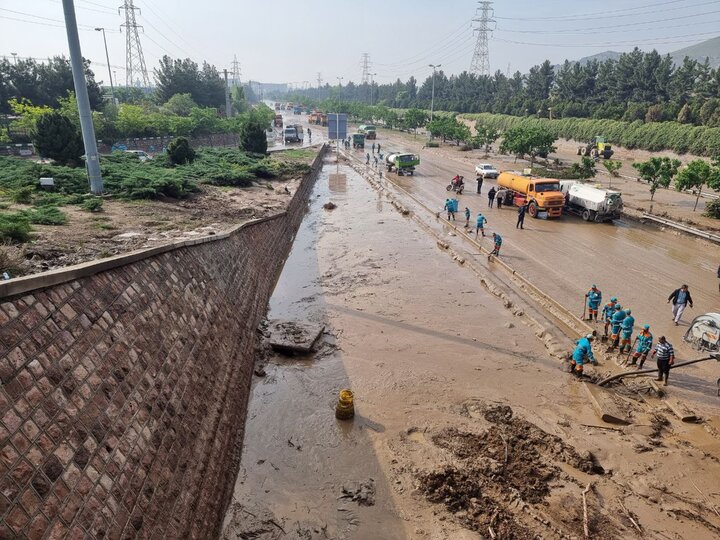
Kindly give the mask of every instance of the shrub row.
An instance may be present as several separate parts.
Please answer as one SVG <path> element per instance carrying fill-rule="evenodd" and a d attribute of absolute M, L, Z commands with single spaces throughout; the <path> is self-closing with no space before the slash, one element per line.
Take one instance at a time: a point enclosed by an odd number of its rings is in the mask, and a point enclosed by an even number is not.
<path fill-rule="evenodd" d="M 487 113 L 461 115 L 462 118 L 481 122 L 485 125 L 502 131 L 519 126 L 542 126 L 558 138 L 591 141 L 597 136 L 603 136 L 607 142 L 630 149 L 639 149 L 651 151 L 672 150 L 680 154 L 690 153 L 695 155 L 712 157 L 720 155 L 720 128 L 687 125 L 674 122 L 655 122 L 647 123 L 640 121 L 629 122 L 601 119 L 564 118 L 551 120 L 544 118 L 520 117 Z"/>

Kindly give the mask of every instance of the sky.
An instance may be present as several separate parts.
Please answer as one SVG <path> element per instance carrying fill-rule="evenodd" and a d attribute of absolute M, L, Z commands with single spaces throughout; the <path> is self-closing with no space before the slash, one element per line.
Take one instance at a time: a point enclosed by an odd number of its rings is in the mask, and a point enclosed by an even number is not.
<path fill-rule="evenodd" d="M 241 66 L 241 79 L 316 86 L 319 72 L 323 83 L 359 82 L 362 73 L 361 55 L 368 52 L 374 80 L 383 83 L 414 76 L 422 81 L 433 71 L 427 64 L 440 64 L 447 75 L 470 69 L 477 34 L 472 31 L 478 3 L 470 0 L 198 0 L 134 0 L 146 64 L 150 74 L 163 55 L 193 59 L 200 64 L 204 59 L 221 69 L 231 69 L 235 54 Z M 579 2 L 575 0 L 497 0 L 493 5 L 495 24 L 489 43 L 491 71 L 523 72 L 546 59 L 556 63 L 609 50 L 628 51 L 634 47 L 666 53 L 720 35 L 720 0 L 605 0 L 601 2 Z M 0 56 L 45 58 L 68 53 L 61 0 L 0 0 Z M 124 19 L 116 8 L 126 0 L 75 0 L 83 56 L 90 59 L 98 81 L 107 82 L 108 76 L 102 34 L 92 29 L 105 27 L 111 67 L 120 85 L 125 83 L 125 34 L 119 31 Z"/>

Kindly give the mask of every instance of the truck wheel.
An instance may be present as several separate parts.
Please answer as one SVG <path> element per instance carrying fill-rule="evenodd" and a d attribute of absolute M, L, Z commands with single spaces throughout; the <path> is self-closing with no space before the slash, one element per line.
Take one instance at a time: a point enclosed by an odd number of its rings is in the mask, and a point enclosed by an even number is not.
<path fill-rule="evenodd" d="M 580 151 L 580 155 L 585 156 L 587 155 L 587 149 L 586 147 L 582 147 Z"/>
<path fill-rule="evenodd" d="M 581 155 L 582 149 L 579 147 L 578 146 L 576 153 L 577 156 Z"/>
<path fill-rule="evenodd" d="M 411 170 L 409 173 L 410 176 L 413 176 L 414 175 L 414 171 Z"/>
<path fill-rule="evenodd" d="M 531 202 L 528 207 L 528 213 L 529 213 L 531 217 L 536 218 L 538 217 L 538 208 L 536 203 L 535 202 Z"/>
<path fill-rule="evenodd" d="M 603 222 L 603 218 L 601 214 L 597 213 L 594 213 L 593 220 L 597 223 L 601 223 Z"/>
<path fill-rule="evenodd" d="M 583 210 L 581 216 L 584 221 L 589 221 L 591 218 L 591 213 L 588 209 L 584 209 L 586 210 Z"/>

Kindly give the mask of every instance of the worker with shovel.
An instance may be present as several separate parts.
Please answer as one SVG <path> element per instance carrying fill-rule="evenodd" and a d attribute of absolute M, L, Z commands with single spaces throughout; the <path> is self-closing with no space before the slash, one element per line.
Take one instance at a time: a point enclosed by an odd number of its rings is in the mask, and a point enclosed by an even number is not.
<path fill-rule="evenodd" d="M 502 237 L 497 233 L 493 233 L 494 247 L 489 256 L 491 257 L 494 256 L 499 256 L 499 252 L 501 248 L 502 244 Z"/>
<path fill-rule="evenodd" d="M 643 330 L 636 336 L 636 348 L 631 360 L 630 365 L 635 366 L 639 358 L 640 362 L 636 369 L 641 369 L 646 359 L 652 348 L 653 342 L 653 336 L 650 330 L 650 326 L 646 324 L 643 326 Z"/>
<path fill-rule="evenodd" d="M 609 302 L 603 308 L 601 312 L 601 317 L 604 322 L 604 332 L 603 341 L 606 341 L 608 337 L 608 332 L 611 322 L 612 317 L 615 312 L 615 307 L 617 303 L 617 297 L 612 297 Z"/>
<path fill-rule="evenodd" d="M 631 309 L 625 309 L 626 317 L 622 320 L 621 327 L 621 335 L 619 353 L 623 355 L 627 346 L 627 352 L 629 353 L 631 349 L 631 341 L 632 335 L 634 328 L 634 324 L 635 320 L 631 313 Z"/>
<path fill-rule="evenodd" d="M 572 373 L 579 378 L 583 376 L 583 365 L 588 361 L 597 366 L 597 362 L 594 357 L 591 344 L 595 338 L 594 334 L 589 334 L 576 342 L 576 347 L 572 355 L 570 363 Z"/>
<path fill-rule="evenodd" d="M 487 220 L 483 214 L 482 213 L 478 213 L 476 220 L 476 240 L 478 236 L 478 232 L 482 234 L 482 237 L 485 237 L 484 226 L 487 222 Z"/>
<path fill-rule="evenodd" d="M 598 316 L 598 309 L 600 304 L 602 300 L 602 294 L 600 290 L 593 284 L 590 290 L 586 293 L 588 312 L 588 316 L 587 320 L 593 320 L 593 317 L 596 323 L 597 322 Z"/>
<path fill-rule="evenodd" d="M 614 348 L 618 346 L 621 326 L 623 320 L 626 316 L 626 312 L 622 308 L 621 304 L 615 304 L 615 311 L 612 316 L 611 321 L 612 326 L 610 340 L 611 338 L 611 343 L 606 352 L 611 352 Z"/>

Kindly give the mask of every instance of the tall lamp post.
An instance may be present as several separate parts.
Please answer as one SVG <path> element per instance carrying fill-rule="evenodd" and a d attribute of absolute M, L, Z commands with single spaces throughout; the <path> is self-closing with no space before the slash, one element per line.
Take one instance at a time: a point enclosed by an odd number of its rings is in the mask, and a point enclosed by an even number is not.
<path fill-rule="evenodd" d="M 110 78 L 111 97 L 112 103 L 115 104 L 114 91 L 113 77 L 112 76 L 106 39 L 105 28 L 101 27 L 98 27 L 94 30 L 102 32 L 105 50 L 106 54 L 106 58 L 108 70 L 109 80 Z"/>
<path fill-rule="evenodd" d="M 433 69 L 432 82 L 431 104 L 431 110 L 430 121 L 434 120 L 433 119 L 434 103 L 434 81 L 436 69 L 441 67 L 443 65 L 439 64 L 438 65 L 428 64 L 430 65 L 427 65 Z"/>

